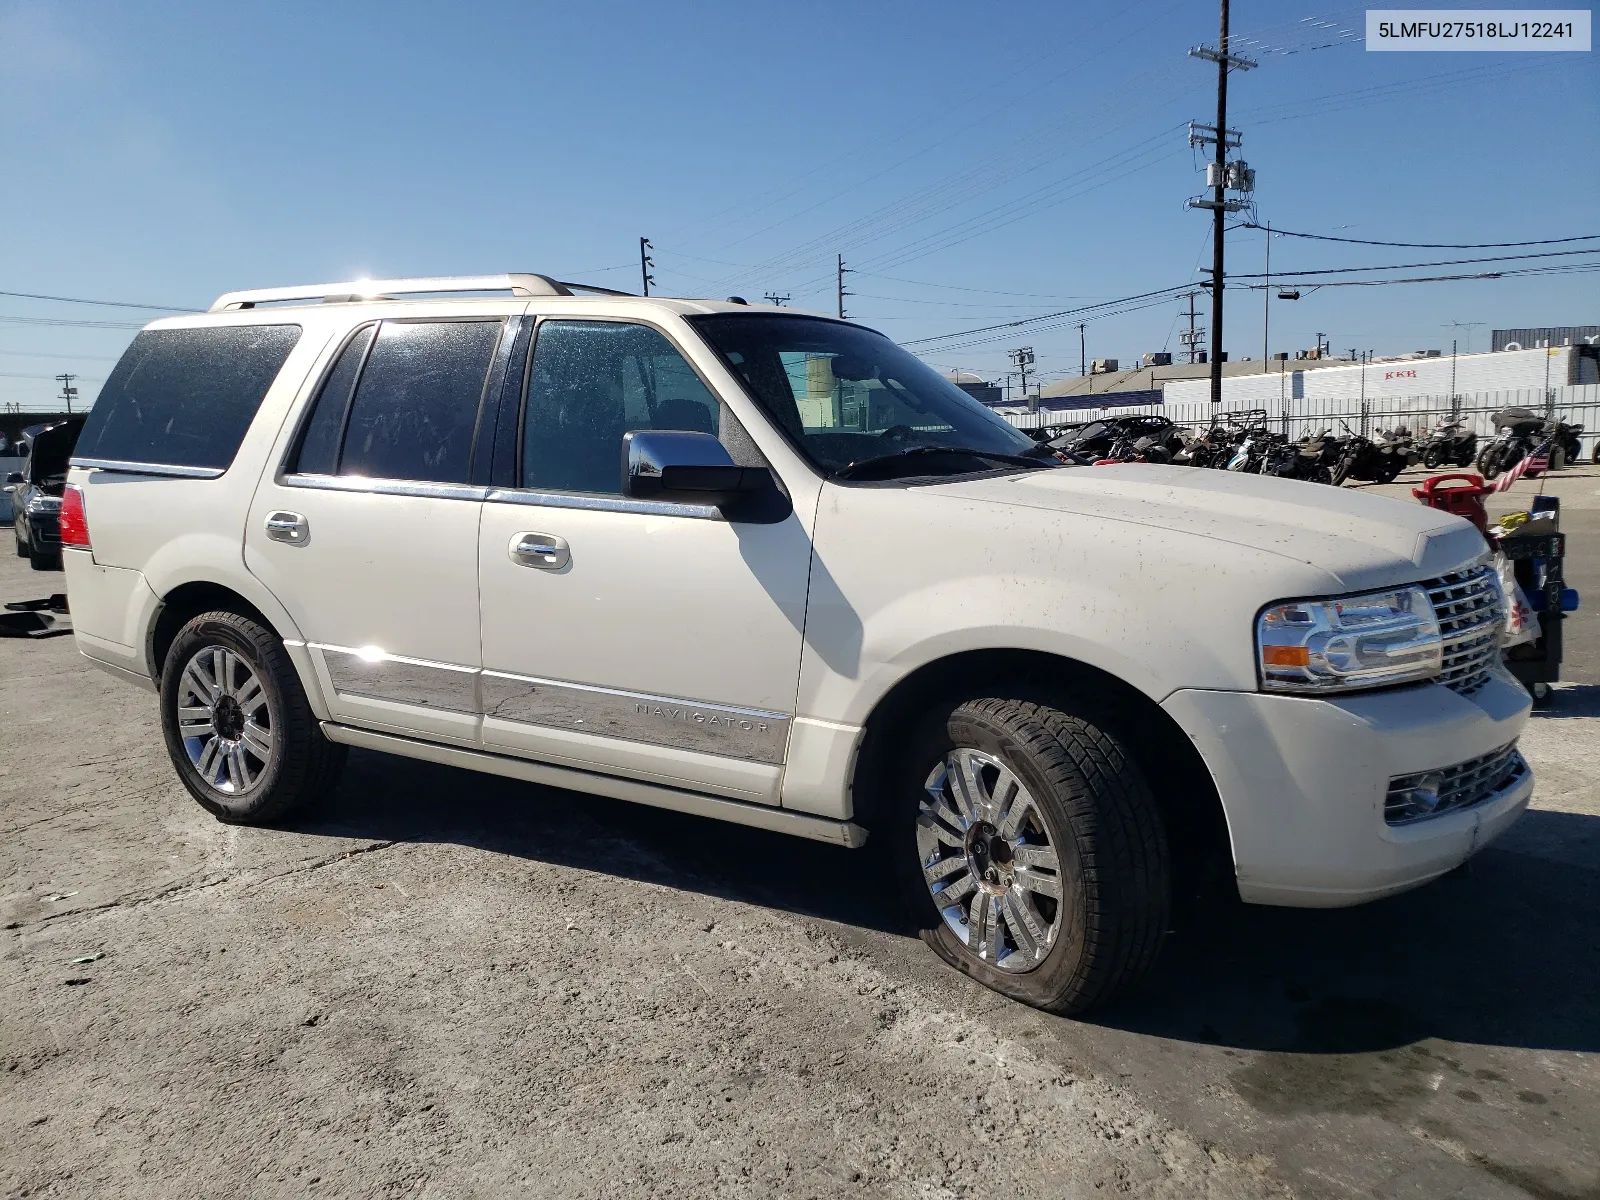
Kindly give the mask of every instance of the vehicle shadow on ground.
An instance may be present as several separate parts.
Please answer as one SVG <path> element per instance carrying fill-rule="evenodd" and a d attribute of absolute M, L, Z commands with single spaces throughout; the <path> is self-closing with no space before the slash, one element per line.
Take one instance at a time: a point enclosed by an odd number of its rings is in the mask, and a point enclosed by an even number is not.
<path fill-rule="evenodd" d="M 1205 921 L 1189 921 L 1170 938 L 1154 976 L 1140 993 L 1091 1019 L 1102 1026 L 1171 1039 L 1252 1049 L 1327 1054 L 1383 1051 L 1432 1037 L 1461 1042 L 1600 1052 L 1600 817 L 1532 810 L 1519 822 L 1520 841 L 1562 847 L 1560 861 L 1490 847 L 1463 870 L 1412 893 L 1353 909 L 1317 911 L 1223 905 Z M 301 833 L 454 844 L 691 891 L 900 936 L 914 937 L 879 852 L 850 850 L 715 821 L 357 750 L 340 787 L 321 811 L 294 826 Z"/>
<path fill-rule="evenodd" d="M 1518 840 L 1562 847 L 1562 861 L 1490 847 L 1457 872 L 1416 891 L 1350 910 L 1300 910 L 1234 905 L 1212 928 L 1199 927 L 1173 937 L 1147 988 L 1099 1020 L 1104 1025 L 1181 1040 L 1251 1049 L 1320 1054 L 1347 1054 L 1387 1050 L 1434 1038 L 1458 1042 L 1594 1052 L 1600 1045 L 1600 817 L 1534 810 L 1521 817 Z"/>
<path fill-rule="evenodd" d="M 411 842 L 445 842 L 722 897 L 895 934 L 911 934 L 891 884 L 878 867 L 878 855 L 714 820 L 355 749 L 338 789 L 318 810 L 293 822 L 295 832 Z"/>

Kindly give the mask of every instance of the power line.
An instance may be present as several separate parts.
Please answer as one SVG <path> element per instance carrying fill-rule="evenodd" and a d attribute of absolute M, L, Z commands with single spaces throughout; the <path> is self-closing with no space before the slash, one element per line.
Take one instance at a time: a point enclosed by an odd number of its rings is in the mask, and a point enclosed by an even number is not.
<path fill-rule="evenodd" d="M 1399 284 L 1496 279 L 1558 274 L 1600 272 L 1600 260 L 1587 263 L 1547 265 L 1501 271 L 1371 280 L 1304 281 L 1300 286 L 1309 289 L 1344 287 L 1376 287 Z M 1257 290 L 1270 286 L 1265 284 L 1238 284 L 1239 288 Z"/>
<path fill-rule="evenodd" d="M 1287 236 L 1322 241 L 1390 247 L 1407 248 L 1473 249 L 1487 248 L 1504 249 L 1531 246 L 1566 244 L 1575 242 L 1600 240 L 1600 234 L 1517 242 L 1485 243 L 1419 243 L 1351 238 L 1290 231 L 1273 228 L 1272 233 L 1277 236 Z M 1245 227 L 1258 229 L 1263 227 L 1253 222 L 1245 222 Z"/>
<path fill-rule="evenodd" d="M 1348 274 L 1372 271 L 1422 269 L 1431 267 L 1514 261 L 1523 261 L 1536 258 L 1559 257 L 1600 252 L 1600 247 L 1588 247 L 1573 250 L 1541 252 L 1502 256 L 1490 256 L 1457 260 L 1448 260 L 1340 268 L 1330 268 L 1276 273 L 1281 277 L 1294 277 Z M 1261 273 L 1237 273 L 1233 278 L 1262 278 Z"/>
<path fill-rule="evenodd" d="M 906 346 L 919 345 L 997 331 L 1012 330 L 1061 317 L 1073 317 L 1102 308 L 1106 308 L 1158 296 L 1163 298 L 1192 288 L 1193 284 L 1180 284 L 1174 286 L 1091 305 L 1082 306 L 1042 315 L 948 334 L 905 342 Z"/>
<path fill-rule="evenodd" d="M 42 326 L 99 329 L 139 330 L 144 328 L 143 324 L 136 322 L 121 322 L 86 319 L 82 320 L 26 317 L 20 316 L 0 315 L 0 323 Z"/>
<path fill-rule="evenodd" d="M 205 310 L 161 305 L 90 299 L 9 291 L 0 291 L 0 296 L 100 306 L 184 313 L 197 313 Z"/>
<path fill-rule="evenodd" d="M 0 372 L 0 378 L 11 379 L 44 380 L 62 380 L 62 375 L 51 375 L 23 373 Z M 103 382 L 103 377 L 90 377 L 73 374 L 69 377 L 75 380 L 80 379 L 91 382 Z"/>

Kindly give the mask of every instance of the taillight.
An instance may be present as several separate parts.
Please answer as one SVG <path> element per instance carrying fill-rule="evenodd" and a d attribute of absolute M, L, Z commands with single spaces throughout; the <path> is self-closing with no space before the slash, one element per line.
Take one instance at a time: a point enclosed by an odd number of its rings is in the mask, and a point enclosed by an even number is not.
<path fill-rule="evenodd" d="M 82 491 L 77 485 L 68 484 L 65 489 L 59 516 L 59 528 L 61 544 L 65 547 L 91 549 Z"/>

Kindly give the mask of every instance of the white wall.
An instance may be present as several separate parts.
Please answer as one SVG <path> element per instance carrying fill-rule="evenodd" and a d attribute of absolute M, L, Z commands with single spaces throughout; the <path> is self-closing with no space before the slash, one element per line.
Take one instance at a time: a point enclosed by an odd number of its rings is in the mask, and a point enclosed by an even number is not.
<path fill-rule="evenodd" d="M 1246 402 L 1275 411 L 1280 400 L 1329 399 L 1372 401 L 1426 395 L 1445 395 L 1565 386 L 1579 381 L 1571 377 L 1575 356 L 1572 347 L 1457 355 L 1453 389 L 1451 357 L 1324 367 L 1295 371 L 1293 361 L 1273 364 L 1287 369 L 1256 375 L 1235 376 L 1223 378 L 1223 403 Z M 1210 382 L 1206 379 L 1170 381 L 1162 392 L 1167 405 L 1210 401 Z"/>

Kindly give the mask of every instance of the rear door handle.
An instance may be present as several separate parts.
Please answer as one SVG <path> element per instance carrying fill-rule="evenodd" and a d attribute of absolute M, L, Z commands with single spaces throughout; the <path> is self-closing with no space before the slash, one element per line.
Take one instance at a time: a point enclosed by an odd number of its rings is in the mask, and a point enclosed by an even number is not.
<path fill-rule="evenodd" d="M 309 541 L 309 523 L 302 514 L 281 510 L 268 513 L 265 523 L 266 534 L 269 539 L 293 545 L 302 545 Z"/>
<path fill-rule="evenodd" d="M 571 558 L 569 545 L 565 539 L 558 536 L 534 532 L 521 532 L 513 535 L 510 541 L 509 552 L 512 561 L 520 565 L 546 570 L 560 570 L 569 564 Z"/>

